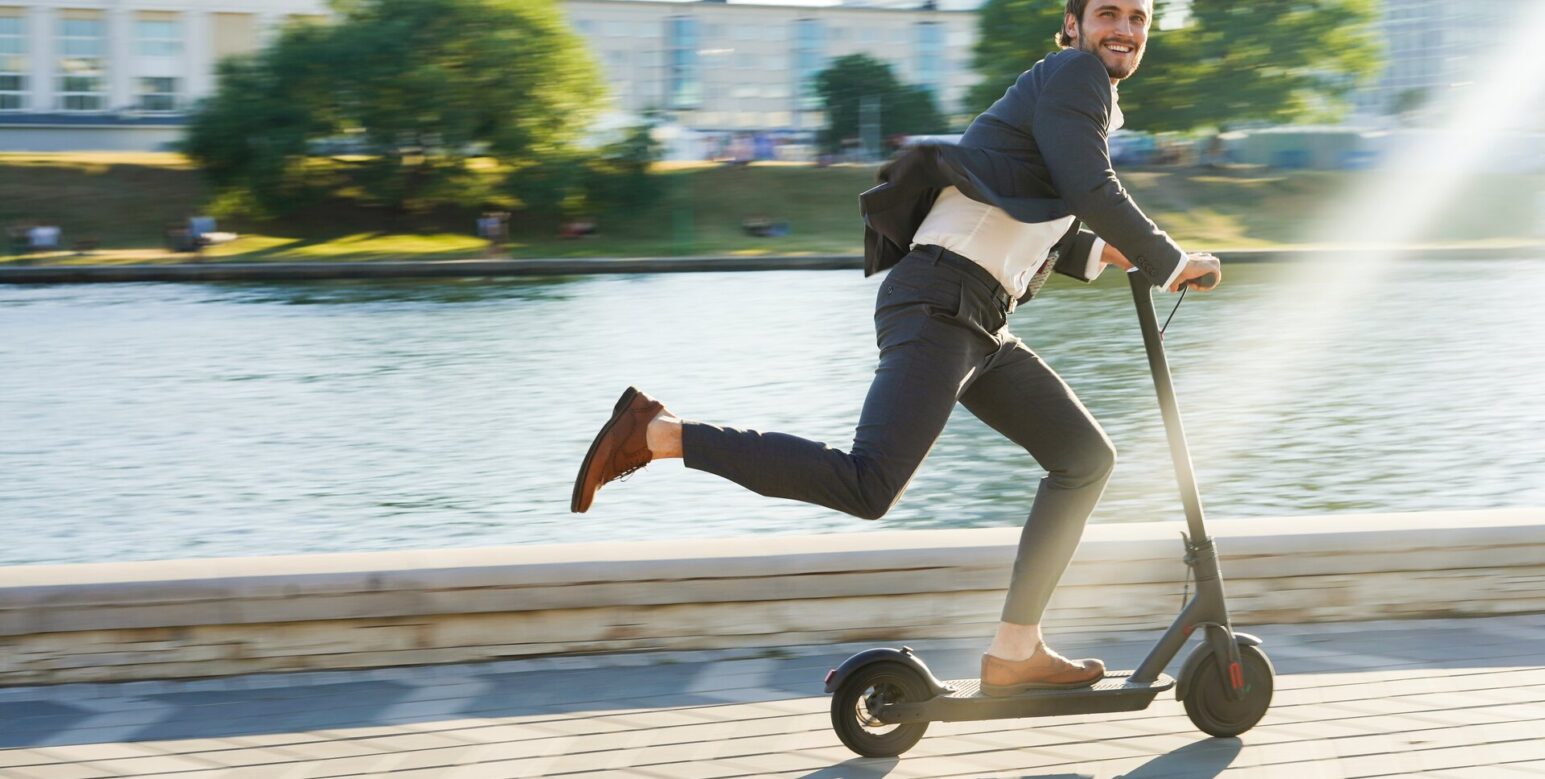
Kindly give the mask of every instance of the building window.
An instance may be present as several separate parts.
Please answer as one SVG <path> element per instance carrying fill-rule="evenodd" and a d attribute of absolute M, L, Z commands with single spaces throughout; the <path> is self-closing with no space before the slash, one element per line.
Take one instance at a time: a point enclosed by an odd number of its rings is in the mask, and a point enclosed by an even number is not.
<path fill-rule="evenodd" d="M 59 21 L 57 44 L 59 52 L 58 66 L 57 107 L 65 111 L 99 111 L 105 109 L 105 23 L 100 12 L 67 10 Z"/>
<path fill-rule="evenodd" d="M 680 110 L 691 110 L 699 108 L 702 102 L 702 86 L 698 64 L 698 24 L 696 18 L 680 16 L 667 19 L 668 76 L 667 99 L 670 108 Z"/>
<path fill-rule="evenodd" d="M 915 26 L 917 55 L 914 59 L 916 79 L 919 84 L 937 96 L 942 92 L 944 68 L 943 45 L 944 34 L 941 24 L 931 22 L 920 22 Z"/>
<path fill-rule="evenodd" d="M 212 15 L 212 29 L 211 54 L 216 62 L 227 57 L 253 52 L 259 48 L 259 37 L 256 14 L 247 13 L 231 13 L 217 12 Z"/>
<path fill-rule="evenodd" d="M 819 19 L 800 19 L 795 22 L 795 43 L 793 55 L 794 61 L 795 90 L 800 108 L 811 109 L 819 107 L 820 103 L 819 97 L 814 94 L 814 78 L 825 65 L 825 32 Z"/>
<path fill-rule="evenodd" d="M 25 19 L 18 10 L 0 10 L 0 111 L 20 110 L 26 107 L 27 97 L 27 73 L 29 69 L 27 58 L 27 33 Z"/>
<path fill-rule="evenodd" d="M 180 56 L 182 52 L 182 40 L 181 25 L 178 20 L 167 18 L 146 18 L 142 17 L 136 20 L 135 28 L 137 51 L 141 56 L 170 57 Z"/>
<path fill-rule="evenodd" d="M 142 77 L 137 80 L 136 106 L 138 110 L 148 112 L 173 112 L 178 110 L 177 89 L 178 79 L 169 77 Z"/>

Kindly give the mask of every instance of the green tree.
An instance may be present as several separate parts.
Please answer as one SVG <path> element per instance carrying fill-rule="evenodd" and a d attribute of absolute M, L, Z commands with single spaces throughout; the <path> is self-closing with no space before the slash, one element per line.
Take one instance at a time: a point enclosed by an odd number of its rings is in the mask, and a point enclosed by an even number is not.
<path fill-rule="evenodd" d="M 589 203 L 601 208 L 636 209 L 654 200 L 660 193 L 659 177 L 649 173 L 651 165 L 661 157 L 662 145 L 654 139 L 654 123 L 646 122 L 625 129 L 618 139 L 604 145 L 587 161 L 584 191 Z"/>
<path fill-rule="evenodd" d="M 903 84 L 898 80 L 888 64 L 863 54 L 855 54 L 837 58 L 814 78 L 814 86 L 828 120 L 818 139 L 825 151 L 839 151 L 847 139 L 857 138 L 860 133 L 864 100 L 870 99 L 878 110 L 879 130 L 882 139 L 897 135 L 941 133 L 947 131 L 947 122 L 939 110 L 931 92 L 920 86 Z"/>
<path fill-rule="evenodd" d="M 500 191 L 520 191 L 522 172 L 570 154 L 602 96 L 597 70 L 579 39 L 567 30 L 552 0 L 342 0 L 333 6 L 340 18 L 335 25 L 290 25 L 273 45 L 256 55 L 221 62 L 218 91 L 192 116 L 185 146 L 223 197 L 232 197 L 261 215 L 282 214 L 320 198 L 346 194 L 365 202 L 404 211 L 427 209 L 442 203 L 485 201 Z"/>
<path fill-rule="evenodd" d="M 1063 3 L 1056 0 L 987 0 L 978 8 L 978 37 L 973 51 L 972 68 L 982 79 L 968 91 L 962 105 L 972 113 L 980 113 L 1003 95 L 1019 75 L 1045 56 L 1059 50 L 1054 37 L 1061 27 L 1063 16 Z"/>
<path fill-rule="evenodd" d="M 1194 104 L 1190 110 L 1194 124 L 1221 127 L 1228 123 L 1253 120 L 1280 123 L 1331 121 L 1343 113 L 1349 92 L 1375 75 L 1378 50 L 1373 38 L 1374 0 L 1253 0 L 1245 4 L 1234 0 L 1191 0 L 1190 11 L 1193 27 L 1191 44 L 1199 58 Z"/>
<path fill-rule="evenodd" d="M 1377 50 L 1371 36 L 1374 0 L 1188 0 L 1159 0 L 1142 64 L 1135 75 L 1120 84 L 1121 103 L 1129 128 L 1153 131 L 1183 131 L 1250 121 L 1287 123 L 1333 119 L 1344 108 L 1347 92 L 1374 74 Z M 1002 95 L 1020 73 L 1057 48 L 1053 37 L 1062 25 L 1063 3 L 1053 0 L 986 0 L 979 10 L 979 32 L 972 67 L 983 79 L 969 92 L 966 104 L 981 112 Z M 1185 25 L 1161 30 L 1159 22 L 1178 12 L 1186 13 Z"/>

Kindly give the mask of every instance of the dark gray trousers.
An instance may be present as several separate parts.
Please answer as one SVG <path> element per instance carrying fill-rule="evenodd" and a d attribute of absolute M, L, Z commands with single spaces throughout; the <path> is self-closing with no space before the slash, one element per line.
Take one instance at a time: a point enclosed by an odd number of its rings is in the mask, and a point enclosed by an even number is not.
<path fill-rule="evenodd" d="M 862 411 L 850 453 L 784 433 L 766 433 L 687 422 L 682 427 L 684 465 L 724 477 L 763 495 L 814 503 L 868 519 L 880 518 L 896 503 L 941 432 L 957 400 L 982 421 L 1022 447 L 1049 472 L 1040 482 L 1021 539 L 1002 620 L 1017 624 L 1037 624 L 1115 464 L 1115 451 L 1104 431 L 1055 372 L 1005 328 L 1009 298 L 989 272 L 965 258 L 934 247 L 919 247 L 898 263 L 880 283 L 874 320 L 880 359 Z"/>

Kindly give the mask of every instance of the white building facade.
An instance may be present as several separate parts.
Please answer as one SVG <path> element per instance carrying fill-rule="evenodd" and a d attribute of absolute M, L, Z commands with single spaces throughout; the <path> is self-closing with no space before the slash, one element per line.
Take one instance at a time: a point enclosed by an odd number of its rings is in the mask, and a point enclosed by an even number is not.
<path fill-rule="evenodd" d="M 573 29 L 586 40 L 608 86 L 610 106 L 620 116 L 659 110 L 682 127 L 714 134 L 777 134 L 806 140 L 825 123 L 809 84 L 836 57 L 860 52 L 890 64 L 901 81 L 928 87 L 947 116 L 970 112 L 961 99 L 977 79 L 969 66 L 977 34 L 974 0 L 854 0 L 834 6 L 801 6 L 713 1 L 564 0 L 559 8 Z M 260 49 L 285 24 L 327 20 L 326 0 L 0 0 L 0 150 L 163 149 L 178 139 L 189 106 L 214 90 L 216 66 L 221 58 Z M 1457 6 L 1450 0 L 1381 0 L 1379 23 L 1383 67 L 1375 84 L 1353 95 L 1357 114 L 1364 118 L 1386 115 L 1406 91 L 1435 97 L 1469 77 L 1497 28 L 1534 0 L 1477 0 Z"/>
<path fill-rule="evenodd" d="M 0 150 L 158 149 L 178 139 L 187 107 L 214 90 L 215 66 L 222 57 L 258 50 L 283 24 L 326 20 L 327 12 L 322 0 L 35 0 L 12 5 L 0 0 Z"/>
<path fill-rule="evenodd" d="M 900 81 L 926 87 L 946 115 L 960 112 L 963 95 L 977 80 L 970 68 L 971 51 L 977 38 L 974 12 L 885 7 L 813 7 L 707 2 L 674 3 L 625 0 L 570 0 L 561 6 L 572 27 L 587 40 L 608 84 L 612 108 L 631 115 L 659 109 L 686 128 L 708 132 L 766 132 L 806 135 L 821 127 L 825 121 L 811 87 L 813 77 L 838 57 L 862 53 L 889 64 Z"/>
<path fill-rule="evenodd" d="M 1418 103 L 1441 101 L 1449 90 L 1464 87 L 1476 79 L 1485 77 L 1476 70 L 1493 52 L 1488 49 L 1507 37 L 1508 23 L 1526 17 L 1525 11 L 1541 0 L 1471 0 L 1462 4 L 1448 0 L 1380 0 L 1377 40 L 1383 45 L 1381 70 L 1372 85 L 1358 91 L 1352 98 L 1356 112 L 1364 116 L 1381 116 L 1393 113 L 1409 93 Z"/>
<path fill-rule="evenodd" d="M 960 98 L 974 81 L 968 64 L 975 35 L 975 13 L 883 7 L 810 7 L 709 2 L 644 2 L 637 0 L 569 0 L 560 6 L 571 27 L 586 40 L 605 78 L 613 111 L 634 115 L 657 108 L 685 128 L 722 133 L 779 133 L 808 136 L 825 122 L 808 87 L 812 77 L 836 57 L 863 52 L 891 64 L 900 80 L 929 88 L 946 114 L 960 110 Z M 188 107 L 213 91 L 219 59 L 260 49 L 284 24 L 326 20 L 330 12 L 321 0 L 0 0 L 0 150 L 164 149 L 179 138 Z"/>

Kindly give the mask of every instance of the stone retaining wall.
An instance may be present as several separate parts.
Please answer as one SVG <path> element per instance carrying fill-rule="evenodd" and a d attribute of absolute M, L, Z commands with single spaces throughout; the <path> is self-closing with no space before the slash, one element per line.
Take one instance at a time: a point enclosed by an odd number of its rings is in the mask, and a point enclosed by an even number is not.
<path fill-rule="evenodd" d="M 754 646 L 992 634 L 1019 535 L 1016 528 L 905 531 L 693 541 L 611 542 L 475 549 L 192 560 L 0 568 L 0 685 L 192 677 L 270 671 L 476 661 L 557 653 Z M 1252 624 L 1545 612 L 1545 510 L 1512 509 L 1390 515 L 1316 516 L 1213 521 L 1235 623 Z M 1180 522 L 1091 525 L 1045 619 L 1050 631 L 1143 629 L 1166 625 L 1179 607 L 1182 577 Z"/>

